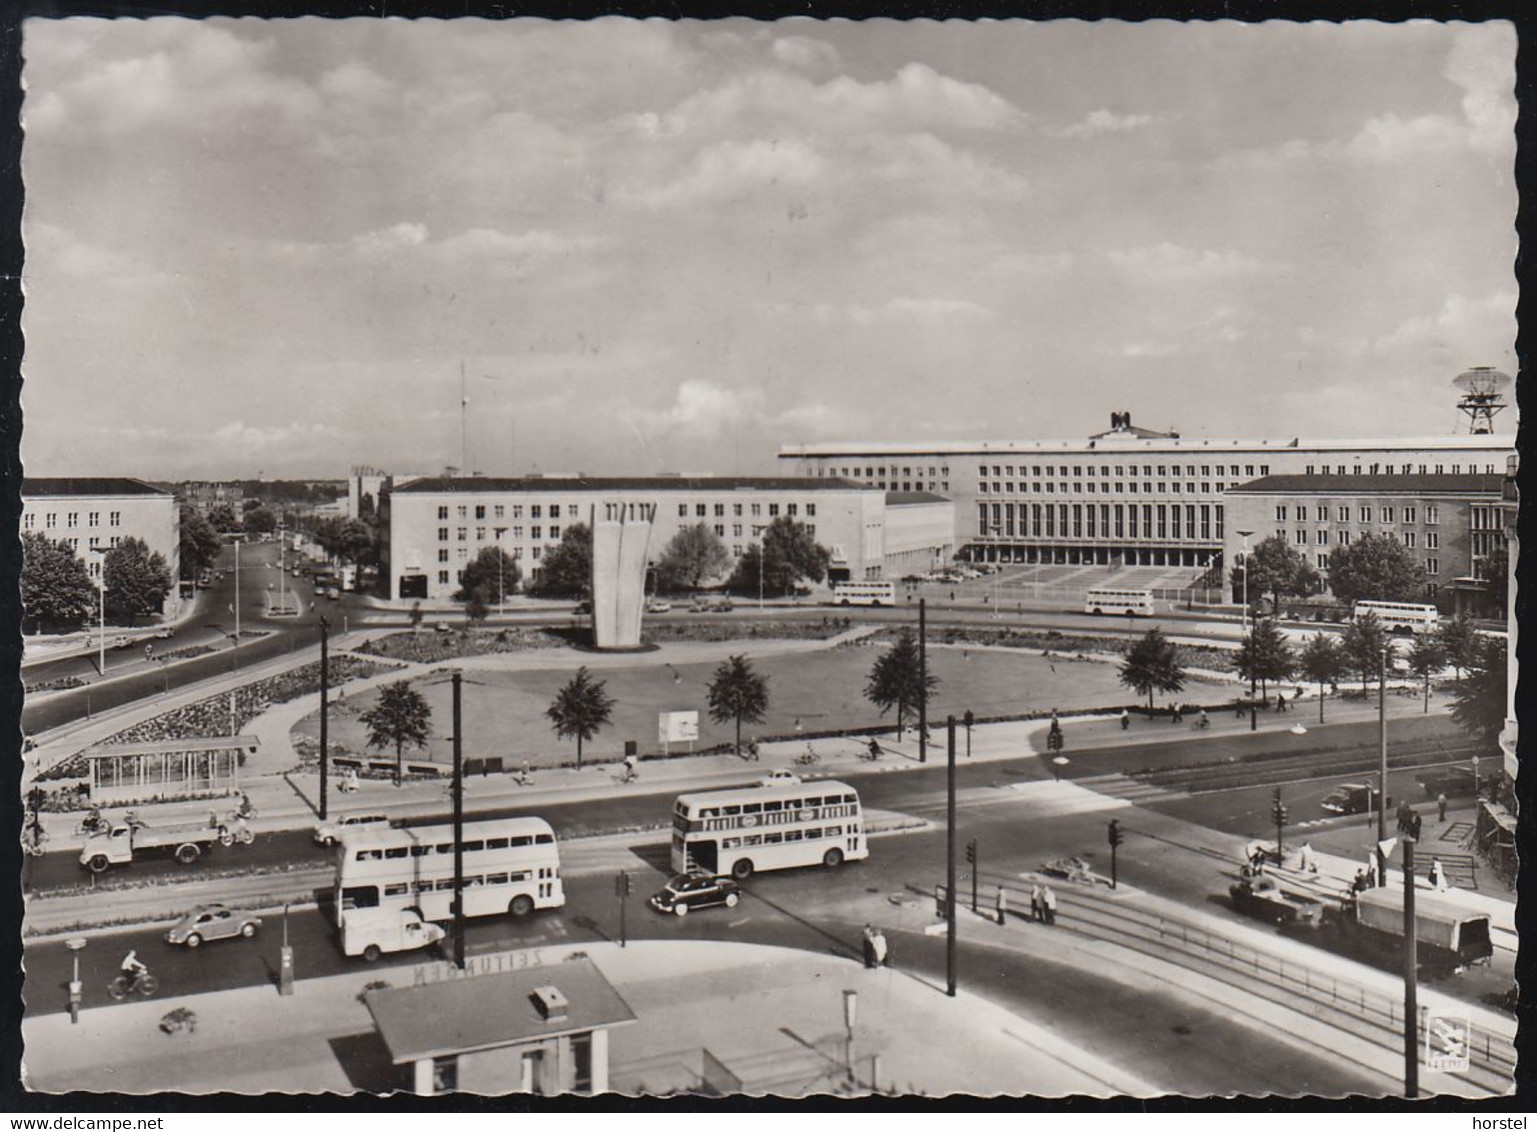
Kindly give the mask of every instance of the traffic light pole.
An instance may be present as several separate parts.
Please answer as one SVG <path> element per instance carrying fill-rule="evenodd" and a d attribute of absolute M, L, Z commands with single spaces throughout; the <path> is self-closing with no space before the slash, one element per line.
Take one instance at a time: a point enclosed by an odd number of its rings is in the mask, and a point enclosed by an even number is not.
<path fill-rule="evenodd" d="M 1111 886 L 1114 891 L 1118 886 L 1117 875 L 1117 851 L 1121 836 L 1117 819 L 1111 819 L 1108 828 L 1108 839 L 1111 852 Z"/>
<path fill-rule="evenodd" d="M 454 937 L 453 944 L 455 965 L 462 971 L 465 966 L 464 914 L 463 905 L 464 880 L 463 871 L 463 790 L 462 759 L 461 672 L 455 671 L 452 677 L 453 774 L 454 873 L 453 928 Z"/>
<path fill-rule="evenodd" d="M 1287 821 L 1287 810 L 1282 800 L 1281 788 L 1276 786 L 1272 810 L 1272 817 L 1275 825 L 1277 842 L 1276 859 L 1278 866 L 1283 859 L 1283 829 Z"/>
<path fill-rule="evenodd" d="M 1417 947 L 1415 909 L 1414 838 L 1404 837 L 1403 876 L 1404 899 L 1403 903 L 1405 948 L 1404 953 L 1404 981 L 1405 1097 L 1412 1099 L 1418 1096 L 1418 1064 Z"/>
<path fill-rule="evenodd" d="M 947 719 L 947 820 L 946 824 L 947 870 L 946 905 L 947 927 L 946 964 L 947 974 L 947 995 L 955 998 L 957 987 L 956 964 L 956 940 L 957 936 L 955 886 L 956 878 L 955 839 L 956 789 L 956 722 L 953 715 Z"/>
<path fill-rule="evenodd" d="M 926 625 L 926 599 L 920 597 L 919 604 L 919 726 L 920 736 L 919 745 L 920 763 L 926 763 L 928 740 L 927 713 Z"/>
<path fill-rule="evenodd" d="M 631 879 L 628 872 L 622 871 L 616 875 L 615 882 L 616 895 L 619 901 L 619 921 L 620 947 L 625 949 L 627 942 L 626 915 L 627 897 L 631 889 Z"/>

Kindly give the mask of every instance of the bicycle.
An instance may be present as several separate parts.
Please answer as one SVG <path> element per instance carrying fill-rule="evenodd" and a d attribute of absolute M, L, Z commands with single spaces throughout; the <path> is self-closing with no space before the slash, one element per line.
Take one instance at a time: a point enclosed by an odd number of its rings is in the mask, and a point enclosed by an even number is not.
<path fill-rule="evenodd" d="M 158 988 L 158 981 L 153 975 L 147 973 L 133 977 L 121 973 L 107 985 L 108 992 L 114 1001 L 120 1001 L 136 993 L 145 998 L 151 997 Z"/>
<path fill-rule="evenodd" d="M 1190 726 L 1193 731 L 1202 731 L 1209 730 L 1211 724 L 1209 718 L 1199 718 L 1192 722 Z"/>
<path fill-rule="evenodd" d="M 636 771 L 632 768 L 626 767 L 621 773 L 613 776 L 614 781 L 622 785 L 627 785 L 637 781 L 640 777 Z"/>
<path fill-rule="evenodd" d="M 820 757 L 808 744 L 808 748 L 806 752 L 798 756 L 794 759 L 794 763 L 799 766 L 810 766 L 819 762 Z"/>

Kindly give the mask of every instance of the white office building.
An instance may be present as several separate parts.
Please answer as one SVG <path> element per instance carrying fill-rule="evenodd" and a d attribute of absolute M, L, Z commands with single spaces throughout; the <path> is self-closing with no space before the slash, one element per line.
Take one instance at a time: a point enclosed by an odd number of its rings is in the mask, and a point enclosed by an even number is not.
<path fill-rule="evenodd" d="M 21 531 L 41 534 L 71 547 L 85 564 L 93 580 L 101 577 L 101 555 L 94 552 L 109 550 L 128 537 L 138 538 L 164 558 L 173 581 L 179 576 L 180 506 L 174 494 L 132 478 L 30 478 L 23 479 Z M 174 584 L 168 602 L 177 601 Z"/>

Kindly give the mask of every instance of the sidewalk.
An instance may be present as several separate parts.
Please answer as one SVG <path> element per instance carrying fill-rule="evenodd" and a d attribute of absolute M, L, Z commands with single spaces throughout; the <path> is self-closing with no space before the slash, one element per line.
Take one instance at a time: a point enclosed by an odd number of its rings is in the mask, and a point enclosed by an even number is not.
<path fill-rule="evenodd" d="M 625 998 L 639 1021 L 612 1031 L 610 1056 L 612 1088 L 618 1092 L 666 1092 L 698 1086 L 685 1071 L 687 1056 L 705 1048 L 742 1081 L 744 1093 L 795 1095 L 830 1091 L 846 1082 L 843 990 L 860 994 L 852 1052 L 863 1092 L 868 1090 L 872 1054 L 880 1057 L 880 1086 L 909 1094 L 1156 1095 L 1155 1086 L 1057 1037 L 1044 1023 L 1022 1018 L 965 991 L 953 999 L 891 969 L 865 970 L 855 961 L 787 949 L 717 942 L 635 942 L 623 950 L 612 944 L 549 947 L 514 953 L 518 963 L 553 967 L 574 950 L 586 953 Z M 360 994 L 373 981 L 404 985 L 442 974 L 443 963 L 428 961 L 417 967 L 369 969 L 298 983 L 293 997 L 281 998 L 271 986 L 84 1010 L 76 1027 L 65 1012 L 23 1020 L 24 1078 L 29 1088 L 46 1092 L 379 1092 L 410 1083 L 393 1072 Z M 162 1014 L 181 1005 L 197 1012 L 197 1032 L 165 1035 L 157 1027 Z"/>

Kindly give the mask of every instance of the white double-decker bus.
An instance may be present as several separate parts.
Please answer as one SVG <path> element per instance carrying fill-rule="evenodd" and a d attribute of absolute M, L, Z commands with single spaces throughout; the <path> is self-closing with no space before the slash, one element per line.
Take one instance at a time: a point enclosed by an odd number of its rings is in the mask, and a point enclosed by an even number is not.
<path fill-rule="evenodd" d="M 1434 605 L 1370 600 L 1358 600 L 1353 604 L 1352 619 L 1360 619 L 1369 614 L 1374 614 L 1382 628 L 1389 632 L 1408 632 L 1416 634 L 1435 631 L 1439 622 L 1439 612 Z"/>
<path fill-rule="evenodd" d="M 1154 599 L 1151 591 L 1143 589 L 1111 588 L 1107 587 L 1087 589 L 1085 596 L 1085 612 L 1091 614 L 1127 614 L 1149 616 L 1154 615 Z"/>
<path fill-rule="evenodd" d="M 454 882 L 454 832 L 452 824 L 416 827 L 363 830 L 343 835 L 339 853 L 336 905 L 340 928 L 349 912 L 365 909 L 415 909 L 427 922 L 451 919 Z M 559 908 L 565 904 L 555 835 L 550 825 L 542 819 L 524 817 L 463 822 L 462 831 L 464 914 L 469 917 L 509 913 L 520 918 L 538 909 Z"/>
<path fill-rule="evenodd" d="M 676 873 L 699 871 L 744 880 L 758 871 L 819 865 L 835 868 L 847 860 L 861 860 L 868 856 L 859 800 L 853 788 L 833 780 L 739 788 L 681 795 L 675 803 L 671 863 Z"/>
<path fill-rule="evenodd" d="M 835 584 L 833 597 L 835 603 L 847 606 L 858 605 L 881 606 L 894 606 L 896 602 L 895 585 L 890 581 L 846 581 Z"/>

